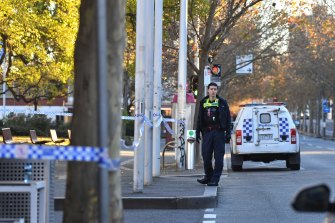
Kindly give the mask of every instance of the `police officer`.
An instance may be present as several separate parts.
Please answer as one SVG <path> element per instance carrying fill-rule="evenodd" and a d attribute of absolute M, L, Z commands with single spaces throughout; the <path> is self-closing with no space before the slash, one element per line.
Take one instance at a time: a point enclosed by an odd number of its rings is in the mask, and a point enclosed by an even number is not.
<path fill-rule="evenodd" d="M 207 184 L 207 186 L 217 186 L 221 176 L 223 168 L 223 159 L 225 151 L 225 142 L 228 142 L 230 139 L 230 126 L 231 120 L 229 107 L 227 101 L 217 95 L 218 87 L 216 83 L 212 82 L 207 87 L 208 96 L 204 97 L 200 102 L 200 106 L 197 120 L 197 128 L 196 137 L 198 144 L 201 139 L 200 132 L 203 138 L 202 145 L 202 155 L 204 164 L 204 168 L 205 176 L 201 179 L 197 179 L 198 182 L 202 184 Z M 213 169 L 212 161 L 213 153 L 214 153 L 215 164 Z"/>

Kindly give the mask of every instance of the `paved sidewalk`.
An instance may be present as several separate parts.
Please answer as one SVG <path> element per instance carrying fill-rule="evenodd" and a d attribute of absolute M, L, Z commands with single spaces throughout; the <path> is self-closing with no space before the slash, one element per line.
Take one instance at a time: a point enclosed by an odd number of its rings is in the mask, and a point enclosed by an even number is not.
<path fill-rule="evenodd" d="M 123 204 L 125 209 L 185 209 L 208 208 L 216 207 L 217 203 L 217 187 L 207 187 L 209 186 L 199 184 L 196 179 L 203 177 L 203 168 L 202 163 L 198 163 L 193 170 L 177 170 L 174 157 L 174 152 L 166 152 L 165 157 L 165 165 L 163 169 L 161 159 L 161 173 L 160 177 L 153 177 L 153 182 L 149 185 L 144 185 L 142 193 L 133 192 L 133 161 L 131 160 L 122 165 L 121 170 L 122 190 Z"/>
<path fill-rule="evenodd" d="M 121 173 L 122 193 L 123 205 L 124 209 L 194 209 L 213 208 L 217 206 L 217 191 L 218 187 L 211 187 L 199 184 L 196 179 L 203 177 L 203 169 L 202 162 L 198 163 L 193 170 L 177 170 L 174 158 L 174 152 L 170 151 L 165 153 L 165 164 L 163 169 L 162 164 L 162 155 L 161 158 L 161 173 L 160 177 L 154 177 L 152 183 L 149 185 L 144 185 L 142 193 L 133 192 L 133 151 L 125 151 L 126 155 L 120 155 L 127 158 L 121 165 Z M 57 165 L 55 185 L 55 197 L 64 197 L 65 193 L 66 169 L 66 162 L 59 162 Z M 56 213 L 56 223 L 60 222 L 62 217 L 62 211 L 57 210 Z M 225 160 L 223 175 L 227 175 L 227 171 L 224 169 L 228 166 Z"/>

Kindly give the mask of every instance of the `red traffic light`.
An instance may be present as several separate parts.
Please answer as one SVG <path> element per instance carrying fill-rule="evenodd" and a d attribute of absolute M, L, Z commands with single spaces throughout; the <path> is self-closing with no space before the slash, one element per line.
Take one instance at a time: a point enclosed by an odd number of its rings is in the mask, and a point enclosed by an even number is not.
<path fill-rule="evenodd" d="M 221 65 L 219 64 L 213 64 L 212 69 L 211 67 L 211 71 L 212 75 L 220 77 L 221 75 Z"/>

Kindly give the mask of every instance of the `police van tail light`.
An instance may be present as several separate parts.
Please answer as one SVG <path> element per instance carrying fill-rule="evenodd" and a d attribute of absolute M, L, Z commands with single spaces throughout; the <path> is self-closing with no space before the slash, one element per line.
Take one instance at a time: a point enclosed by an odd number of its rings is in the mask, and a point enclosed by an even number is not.
<path fill-rule="evenodd" d="M 240 130 L 236 130 L 236 144 L 238 145 L 242 145 L 242 131 Z"/>
<path fill-rule="evenodd" d="M 296 129 L 292 128 L 293 129 L 290 129 L 291 143 L 292 144 L 296 144 L 296 139 L 297 141 L 296 134 Z"/>

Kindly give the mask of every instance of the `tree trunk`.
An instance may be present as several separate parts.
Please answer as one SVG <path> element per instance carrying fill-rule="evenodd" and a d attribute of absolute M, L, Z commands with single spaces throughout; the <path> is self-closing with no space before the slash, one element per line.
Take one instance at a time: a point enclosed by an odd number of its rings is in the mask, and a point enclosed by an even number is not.
<path fill-rule="evenodd" d="M 121 0 L 114 0 L 112 1 L 107 1 L 107 12 L 108 44 L 109 42 L 108 51 L 108 57 L 109 65 L 108 73 L 109 77 L 108 81 L 109 107 L 110 114 L 109 125 L 110 140 L 109 141 L 109 154 L 112 159 L 120 159 L 120 146 L 121 124 L 121 107 L 122 91 L 123 59 L 125 40 L 125 1 Z M 110 220 L 114 223 L 123 222 L 123 220 L 121 186 L 121 180 L 120 171 L 116 171 L 112 172 L 109 172 L 109 196 L 110 200 L 109 205 Z"/>
<path fill-rule="evenodd" d="M 313 136 L 314 134 L 314 128 L 313 121 L 315 117 L 315 110 L 316 108 L 314 99 L 310 100 L 310 110 L 309 125 L 308 133 L 312 134 Z"/>
<path fill-rule="evenodd" d="M 122 102 L 123 114 L 125 114 L 129 115 L 128 106 L 128 98 L 130 90 L 129 87 L 129 76 L 127 71 L 126 70 L 123 74 L 123 84 L 122 82 L 123 88 L 123 100 Z"/>
<path fill-rule="evenodd" d="M 334 110 L 335 106 L 334 104 L 335 100 L 334 102 L 335 97 L 334 96 L 333 98 L 333 102 L 331 110 L 332 112 L 333 129 L 332 129 L 333 131 L 332 138 L 335 139 L 335 112 Z M 335 88 L 333 88 L 333 95 L 335 96 Z"/>
<path fill-rule="evenodd" d="M 75 85 L 74 96 L 74 112 L 72 122 L 72 133 L 71 145 L 98 146 L 98 137 L 96 133 L 98 132 L 97 101 L 97 60 L 96 62 L 97 54 L 96 35 L 97 31 L 96 27 L 96 1 L 82 0 L 80 8 L 80 24 L 75 49 L 75 76 L 74 80 Z M 93 222 L 98 222 L 98 177 L 99 175 L 97 163 L 69 162 L 67 173 L 66 196 L 64 211 L 64 217 L 63 222 L 66 223 L 80 222 L 84 223 Z"/>
<path fill-rule="evenodd" d="M 194 125 L 193 129 L 196 129 L 197 118 L 199 109 L 199 102 L 205 95 L 205 93 L 207 89 L 204 88 L 204 69 L 207 64 L 208 54 L 208 50 L 201 50 L 200 57 L 200 65 L 199 69 L 200 71 L 198 81 L 198 90 L 197 101 L 196 105 L 193 125 Z"/>
<path fill-rule="evenodd" d="M 318 95 L 317 101 L 317 105 L 316 112 L 317 110 L 316 123 L 316 135 L 317 137 L 321 137 L 321 128 L 320 124 L 321 116 L 321 112 L 320 107 L 321 109 L 321 104 L 322 98 L 319 96 Z"/>
<path fill-rule="evenodd" d="M 34 111 L 37 111 L 38 103 L 37 99 L 36 101 L 35 99 L 33 105 L 34 103 Z"/>
<path fill-rule="evenodd" d="M 71 127 L 73 134 L 71 141 L 72 145 L 99 146 L 98 129 L 98 121 L 97 72 L 97 42 L 96 1 L 82 0 L 80 8 L 80 25 L 75 48 L 75 79 L 74 102 L 74 113 Z M 108 43 L 108 96 L 109 118 L 109 148 L 113 148 L 108 152 L 112 159 L 119 159 L 120 124 L 121 90 L 122 65 L 124 38 L 124 13 L 125 3 L 120 0 L 115 1 L 108 1 L 107 9 Z M 99 199 L 98 195 L 99 175 L 99 169 L 97 163 L 72 162 L 68 163 L 66 190 L 66 199 L 64 209 L 64 223 L 72 223 L 76 222 L 85 223 L 90 223 L 99 222 Z M 111 222 L 122 222 L 122 210 L 120 176 L 120 171 L 109 172 L 110 195 L 109 208 L 111 216 Z"/>

